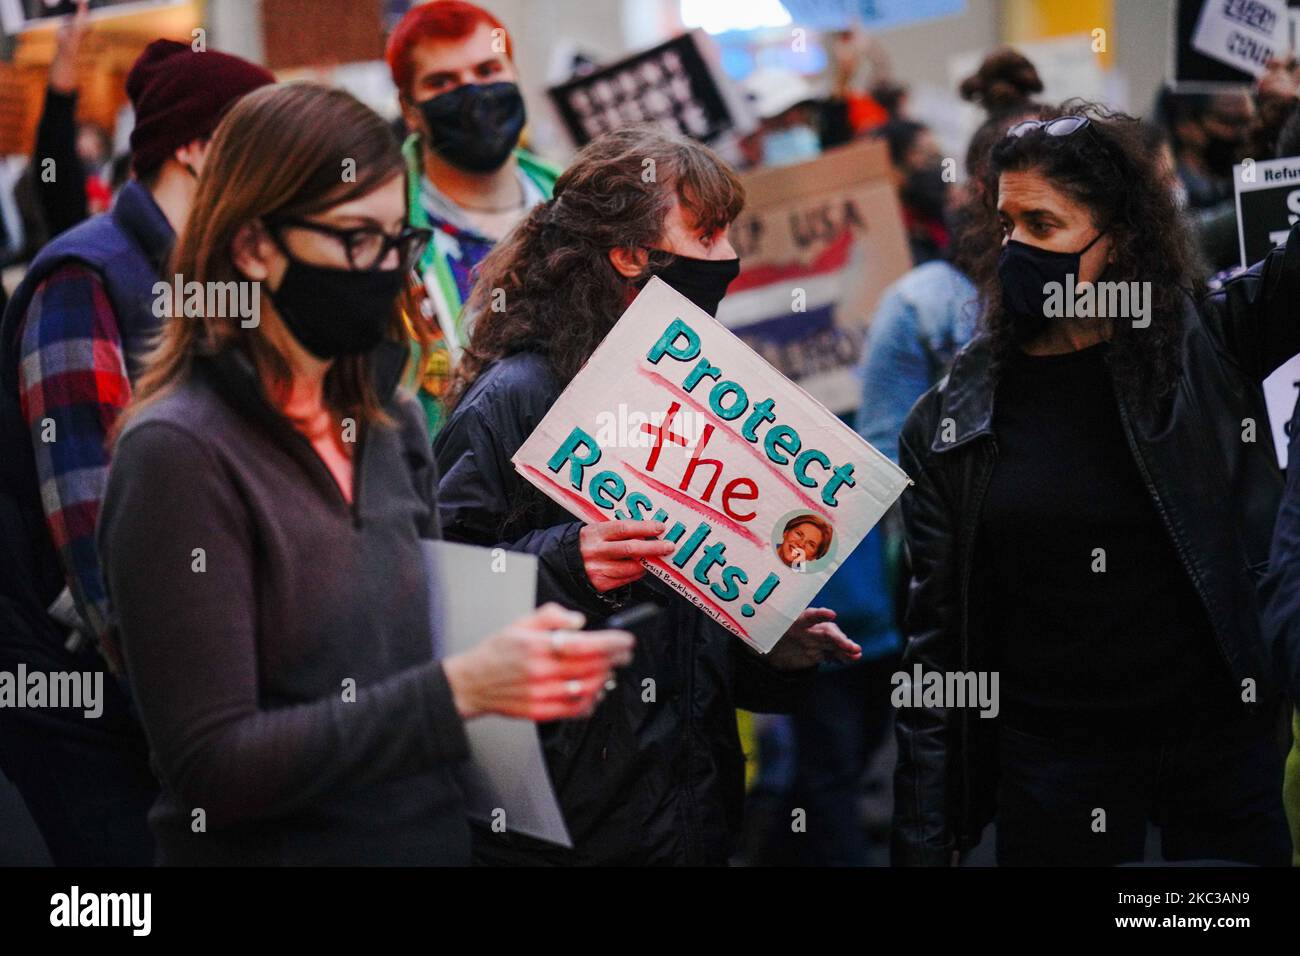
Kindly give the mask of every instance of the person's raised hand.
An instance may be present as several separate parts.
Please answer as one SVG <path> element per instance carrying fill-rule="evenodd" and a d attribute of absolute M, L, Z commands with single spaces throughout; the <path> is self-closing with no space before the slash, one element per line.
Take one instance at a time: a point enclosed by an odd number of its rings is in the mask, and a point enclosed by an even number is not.
<path fill-rule="evenodd" d="M 466 719 L 488 713 L 539 721 L 588 716 L 602 698 L 613 669 L 631 662 L 634 637 L 625 631 L 579 631 L 585 620 L 583 615 L 551 602 L 483 640 L 471 650 L 447 658 L 442 664 L 459 714 Z"/>
<path fill-rule="evenodd" d="M 584 569 L 595 590 L 602 593 L 613 590 L 636 581 L 647 572 L 642 559 L 665 557 L 676 550 L 677 544 L 657 539 L 667 529 L 663 522 L 639 520 L 611 520 L 586 525 L 580 530 L 579 543 Z"/>
<path fill-rule="evenodd" d="M 88 9 L 88 0 L 77 0 L 76 13 L 59 27 L 56 39 L 56 51 L 50 67 L 49 85 L 61 93 L 71 93 L 76 90 L 77 80 L 77 61 L 82 41 L 87 31 Z"/>

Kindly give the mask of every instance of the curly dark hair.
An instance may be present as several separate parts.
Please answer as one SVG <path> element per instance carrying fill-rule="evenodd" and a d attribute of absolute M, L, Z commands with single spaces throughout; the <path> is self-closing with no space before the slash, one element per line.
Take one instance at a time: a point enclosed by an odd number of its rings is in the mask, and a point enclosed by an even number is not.
<path fill-rule="evenodd" d="M 1147 328 L 1133 328 L 1130 322 L 1114 322 L 1111 339 L 1110 369 L 1123 393 L 1143 402 L 1159 400 L 1173 388 L 1178 374 L 1178 336 L 1182 312 L 1189 296 L 1196 300 L 1202 291 L 1194 244 L 1157 167 L 1158 160 L 1138 119 L 1083 100 L 1070 100 L 1051 112 L 1052 116 L 1087 116 L 1090 124 L 1067 136 L 1051 136 L 1038 129 L 1017 138 L 1005 137 L 994 146 L 985 176 L 985 214 L 994 218 L 1001 173 L 1035 171 L 1066 196 L 1090 209 L 1098 229 L 1104 229 L 1114 245 L 1114 262 L 1104 274 L 1107 281 L 1142 281 L 1151 283 L 1151 322 Z M 972 266 L 972 276 L 982 289 L 984 327 L 992 340 L 994 374 L 1020 344 L 1013 322 L 1003 311 L 997 269 L 1001 246 L 992 242 Z"/>
<path fill-rule="evenodd" d="M 529 349 L 545 354 L 558 381 L 567 382 L 579 370 L 626 308 L 638 282 L 671 260 L 669 254 L 652 250 L 642 275 L 629 280 L 616 270 L 608 257 L 612 249 L 649 249 L 661 240 L 666 217 L 676 201 L 681 203 L 701 229 L 713 231 L 729 226 L 744 205 L 744 189 L 734 171 L 707 146 L 656 126 L 632 125 L 603 134 L 584 147 L 556 183 L 553 199 L 534 208 L 524 220 L 483 259 L 465 311 L 472 324 L 470 341 L 457 366 L 447 401 L 452 408 L 492 361 Z"/>

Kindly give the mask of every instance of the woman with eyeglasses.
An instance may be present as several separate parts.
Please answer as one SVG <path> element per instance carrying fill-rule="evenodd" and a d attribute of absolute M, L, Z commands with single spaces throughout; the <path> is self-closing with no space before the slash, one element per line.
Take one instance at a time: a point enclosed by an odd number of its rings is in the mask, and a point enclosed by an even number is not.
<path fill-rule="evenodd" d="M 119 431 L 99 533 L 105 575 L 119 621 L 127 667 L 163 789 L 150 817 L 164 864 L 460 864 L 469 862 L 469 832 L 454 769 L 467 755 L 465 722 L 487 712 L 544 721 L 590 713 L 615 665 L 631 658 L 631 635 L 616 631 L 573 633 L 583 616 L 549 604 L 465 652 L 441 659 L 420 539 L 438 536 L 435 470 L 419 405 L 396 386 L 408 349 L 397 341 L 399 294 L 428 234 L 407 226 L 401 152 L 382 119 L 345 92 L 301 84 L 264 88 L 232 108 L 217 130 L 191 214 L 168 271 L 207 288 L 243 283 L 258 304 L 252 320 L 176 309 Z"/>
<path fill-rule="evenodd" d="M 986 822 L 995 819 L 998 862 L 1005 865 L 1108 865 L 1142 860 L 1148 824 L 1161 828 L 1163 858 L 1285 865 L 1291 852 L 1280 799 L 1282 763 L 1277 741 L 1278 683 L 1262 642 L 1256 586 L 1265 569 L 1281 485 L 1259 383 L 1300 347 L 1300 241 L 1297 237 L 1211 298 L 1198 298 L 1188 238 L 1137 121 L 1087 104 L 1067 104 L 1055 118 L 1018 123 L 992 148 L 986 191 L 1005 238 L 982 261 L 983 329 L 909 415 L 900 440 L 901 465 L 917 483 L 902 498 L 912 569 L 903 671 L 939 674 L 947 686 L 991 687 L 992 694 L 945 695 L 940 705 L 899 709 L 894 845 L 896 863 L 948 865 L 979 841 Z"/>

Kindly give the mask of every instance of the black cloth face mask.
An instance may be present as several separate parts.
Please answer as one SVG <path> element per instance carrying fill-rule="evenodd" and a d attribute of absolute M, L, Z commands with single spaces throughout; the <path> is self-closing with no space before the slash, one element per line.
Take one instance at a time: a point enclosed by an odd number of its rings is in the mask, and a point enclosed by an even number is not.
<path fill-rule="evenodd" d="M 917 213 L 930 219 L 940 221 L 944 219 L 947 204 L 948 184 L 944 179 L 944 171 L 942 165 L 937 164 L 926 168 L 913 171 L 909 174 L 900 191 L 900 199 Z"/>
<path fill-rule="evenodd" d="M 516 146 L 526 120 L 525 105 L 518 86 L 510 81 L 484 84 L 467 84 L 416 104 L 425 120 L 431 139 L 429 147 L 450 164 L 466 172 L 487 173 L 499 169 L 507 160 Z"/>
<path fill-rule="evenodd" d="M 1105 235 L 1104 229 L 1079 252 L 1055 252 L 1013 240 L 1006 241 L 999 258 L 998 272 L 1002 293 L 1003 308 L 1024 335 L 1028 336 L 1042 329 L 1047 320 L 1045 304 L 1050 294 L 1045 287 L 1055 282 L 1064 290 L 1068 276 L 1073 276 L 1077 286 L 1082 256 Z"/>
<path fill-rule="evenodd" d="M 671 254 L 671 261 L 665 266 L 652 270 L 651 275 L 637 284 L 639 288 L 652 276 L 657 276 L 708 314 L 716 317 L 717 309 L 731 282 L 738 276 L 740 268 L 739 258 L 718 260 L 702 259 Z"/>
<path fill-rule="evenodd" d="M 289 264 L 277 290 L 268 294 L 277 312 L 296 340 L 311 354 L 323 361 L 370 352 L 382 341 L 393 314 L 394 305 L 406 282 L 406 272 L 402 269 L 357 271 L 316 266 L 288 256 Z"/>

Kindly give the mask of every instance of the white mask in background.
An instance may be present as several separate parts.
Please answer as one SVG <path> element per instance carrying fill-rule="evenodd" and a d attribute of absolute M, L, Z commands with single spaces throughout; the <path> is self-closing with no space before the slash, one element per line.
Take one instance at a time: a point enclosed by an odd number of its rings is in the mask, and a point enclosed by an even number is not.
<path fill-rule="evenodd" d="M 821 153 L 820 139 L 816 131 L 806 125 L 798 125 L 771 131 L 764 134 L 762 142 L 763 164 L 767 166 L 787 166 L 815 158 Z"/>

